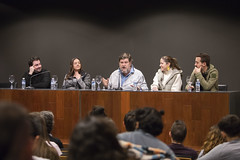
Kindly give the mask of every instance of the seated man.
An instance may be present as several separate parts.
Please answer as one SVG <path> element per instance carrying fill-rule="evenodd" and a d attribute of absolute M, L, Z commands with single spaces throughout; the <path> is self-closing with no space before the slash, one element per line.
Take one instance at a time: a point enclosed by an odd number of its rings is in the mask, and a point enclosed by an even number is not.
<path fill-rule="evenodd" d="M 133 111 L 129 111 L 129 112 L 125 114 L 124 119 L 124 124 L 126 131 L 134 131 L 136 128 L 136 117 L 135 110 L 131 110 Z"/>
<path fill-rule="evenodd" d="M 50 84 L 51 80 L 50 76 L 50 72 L 45 69 L 42 69 L 42 64 L 41 66 L 40 58 L 38 57 L 31 57 L 28 63 L 29 67 L 29 70 L 22 76 L 25 78 L 26 82 L 26 86 L 30 86 L 36 88 L 50 88 Z"/>
<path fill-rule="evenodd" d="M 171 142 L 172 142 L 169 146 L 178 158 L 179 157 L 187 157 L 192 159 L 193 160 L 197 159 L 198 154 L 197 153 L 195 150 L 188 148 L 184 146 L 183 147 L 183 142 L 185 138 L 187 133 L 187 129 L 185 124 L 184 122 L 180 120 L 176 120 L 173 124 L 171 128 L 171 132 L 170 130 L 169 135 L 171 138 Z"/>
<path fill-rule="evenodd" d="M 210 56 L 204 53 L 200 53 L 202 54 L 196 56 L 195 61 L 195 68 L 194 68 L 190 78 L 190 82 L 192 82 L 192 84 L 196 84 L 194 83 L 196 82 L 198 78 L 200 82 L 200 90 L 203 91 L 217 91 L 218 89 L 218 70 L 211 64 L 210 63 Z M 188 90 L 190 86 L 188 85 L 185 86 L 186 90 Z M 192 90 L 194 87 L 195 86 L 191 86 Z"/>
<path fill-rule="evenodd" d="M 123 53 L 119 58 L 119 69 L 115 70 L 111 75 L 109 79 L 110 80 L 103 79 L 105 78 L 102 79 L 103 83 L 103 85 L 109 89 L 124 90 L 134 90 L 134 84 L 135 84 L 138 90 L 148 90 L 147 84 L 146 83 L 145 78 L 141 71 L 135 68 L 134 67 L 132 64 L 133 60 L 130 54 L 128 53 Z"/>
<path fill-rule="evenodd" d="M 239 160 L 240 158 L 240 119 L 238 116 L 234 115 L 228 115 L 224 117 L 223 117 L 218 124 L 218 126 L 224 138 L 225 136 L 228 142 L 223 143 L 218 145 L 215 147 L 209 152 L 197 160 Z"/>

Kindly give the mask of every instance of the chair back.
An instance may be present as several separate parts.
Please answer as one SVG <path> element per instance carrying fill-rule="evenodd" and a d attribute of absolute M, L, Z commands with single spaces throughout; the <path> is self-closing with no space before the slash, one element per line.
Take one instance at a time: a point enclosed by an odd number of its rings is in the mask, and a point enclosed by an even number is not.
<path fill-rule="evenodd" d="M 218 87 L 219 91 L 227 91 L 228 89 L 228 85 L 226 84 L 218 84 Z"/>
<path fill-rule="evenodd" d="M 193 160 L 191 158 L 187 157 L 176 157 L 177 160 Z"/>
<path fill-rule="evenodd" d="M 0 83 L 0 88 L 10 88 L 11 84 L 10 82 L 3 82 L 5 83 Z M 17 82 L 14 82 L 13 84 L 13 88 L 17 88 Z"/>

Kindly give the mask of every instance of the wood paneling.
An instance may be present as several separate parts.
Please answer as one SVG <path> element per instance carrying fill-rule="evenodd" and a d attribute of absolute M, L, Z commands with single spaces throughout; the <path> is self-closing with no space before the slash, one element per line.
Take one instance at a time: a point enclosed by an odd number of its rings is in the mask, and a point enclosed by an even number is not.
<path fill-rule="evenodd" d="M 179 119 L 185 121 L 188 129 L 187 137 L 185 141 L 185 145 L 192 146 L 201 146 L 206 135 L 210 127 L 218 122 L 220 118 L 229 113 L 229 92 L 202 92 L 198 93 L 192 92 L 193 93 L 183 92 L 137 92 L 115 91 L 95 91 L 95 92 L 88 90 L 81 91 L 77 90 L 24 90 L 18 89 L 14 90 L 6 89 L 0 89 L 0 100 L 8 100 L 20 103 L 25 106 L 30 112 L 34 111 L 51 110 L 55 116 L 55 126 L 53 132 L 54 135 L 67 143 L 71 134 L 72 130 L 78 121 L 86 116 L 92 108 L 93 105 L 100 105 L 105 107 L 107 115 L 113 119 L 117 126 L 120 132 L 126 131 L 123 125 L 124 115 L 130 110 L 146 106 L 153 107 L 159 110 L 163 109 L 166 113 L 163 117 L 164 123 L 164 128 L 163 133 L 158 137 L 166 143 L 170 143 L 170 139 L 168 133 L 173 122 Z"/>

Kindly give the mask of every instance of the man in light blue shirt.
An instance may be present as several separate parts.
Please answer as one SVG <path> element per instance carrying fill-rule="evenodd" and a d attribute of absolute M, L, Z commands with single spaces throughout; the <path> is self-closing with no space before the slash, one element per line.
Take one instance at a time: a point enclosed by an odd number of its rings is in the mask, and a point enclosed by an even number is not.
<path fill-rule="evenodd" d="M 138 90 L 148 90 L 147 84 L 144 76 L 141 71 L 135 68 L 134 67 L 132 64 L 133 59 L 129 53 L 123 53 L 119 58 L 119 68 L 112 73 L 109 79 L 110 80 L 107 80 L 103 78 L 103 85 L 108 87 L 108 89 L 123 90 L 134 90 L 134 88 Z"/>

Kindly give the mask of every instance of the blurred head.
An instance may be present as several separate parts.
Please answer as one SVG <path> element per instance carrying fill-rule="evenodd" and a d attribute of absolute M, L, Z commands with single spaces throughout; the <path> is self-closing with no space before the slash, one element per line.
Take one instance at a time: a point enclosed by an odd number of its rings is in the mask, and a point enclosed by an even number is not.
<path fill-rule="evenodd" d="M 41 61 L 40 63 L 40 58 L 35 56 L 36 57 L 31 57 L 28 62 L 29 67 L 33 66 L 35 72 L 41 72 L 42 68 Z"/>
<path fill-rule="evenodd" d="M 226 134 L 226 136 L 230 138 L 240 136 L 240 118 L 236 115 L 231 114 L 229 115 L 228 115 L 224 117 L 219 121 L 218 126 L 220 130 Z"/>
<path fill-rule="evenodd" d="M 78 71 L 80 74 L 82 70 L 82 67 L 81 62 L 79 58 L 73 58 L 72 60 L 71 58 L 70 65 L 70 69 L 68 74 L 67 75 L 66 79 L 67 79 L 72 76 L 74 75 L 75 71 Z"/>
<path fill-rule="evenodd" d="M 89 116 L 105 117 L 107 117 L 107 115 L 106 115 L 104 107 L 100 106 L 93 106 L 92 110 L 90 111 Z"/>
<path fill-rule="evenodd" d="M 173 124 L 171 128 L 170 134 L 172 139 L 174 139 L 172 140 L 178 143 L 183 143 L 183 142 L 185 138 L 187 133 L 187 129 L 186 126 L 184 122 L 180 120 L 176 120 Z"/>
<path fill-rule="evenodd" d="M 200 54 L 196 56 L 195 61 L 195 67 L 199 68 L 202 67 L 200 68 L 205 67 L 210 67 L 210 56 L 208 54 L 204 53 L 200 53 Z"/>
<path fill-rule="evenodd" d="M 157 136 L 161 134 L 162 133 L 163 125 L 162 119 L 162 115 L 164 115 L 164 111 L 158 111 L 154 108 L 148 107 L 144 107 L 146 108 L 141 108 L 136 110 L 136 120 L 138 123 L 138 129 L 142 129 L 144 132 L 152 134 L 153 136 Z"/>
<path fill-rule="evenodd" d="M 127 75 L 131 70 L 132 62 L 133 60 L 130 54 L 128 53 L 123 53 L 119 58 L 119 68 L 121 72 L 125 75 Z"/>
<path fill-rule="evenodd" d="M 126 115 L 125 113 L 124 120 L 124 124 L 127 131 L 134 131 L 136 128 L 136 117 L 135 110 L 131 111 L 129 111 Z"/>
<path fill-rule="evenodd" d="M 172 69 L 176 69 L 181 70 L 179 66 L 178 67 L 177 59 L 175 58 L 170 57 L 172 56 L 163 56 L 160 60 L 160 65 L 161 71 L 165 72 L 169 70 L 170 68 Z"/>
<path fill-rule="evenodd" d="M 204 150 L 204 154 L 208 153 L 211 150 L 216 146 L 226 141 L 226 139 L 221 135 L 221 131 L 219 129 L 217 125 L 215 125 L 211 127 L 207 135 L 206 140 L 205 140 L 203 145 L 202 148 Z"/>
<path fill-rule="evenodd" d="M 33 140 L 31 136 L 30 135 L 31 131 L 30 124 L 28 118 L 28 114 L 26 110 L 21 106 L 17 104 L 6 102 L 1 102 L 0 105 L 0 159 L 3 160 L 12 160 L 16 159 L 21 160 L 30 160 L 32 156 L 32 150 Z"/>
<path fill-rule="evenodd" d="M 124 160 L 126 159 L 126 155 L 119 143 L 116 137 L 117 133 L 117 131 L 114 124 L 109 120 L 105 118 L 93 117 L 87 117 L 87 118 L 78 123 L 73 131 L 70 141 L 70 143 L 68 155 L 69 160 L 101 160 L 99 159 L 108 160 Z"/>
<path fill-rule="evenodd" d="M 54 124 L 54 116 L 52 112 L 50 111 L 41 111 L 40 114 L 42 115 L 45 120 L 47 130 L 48 134 L 50 134 L 53 128 Z"/>

